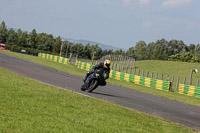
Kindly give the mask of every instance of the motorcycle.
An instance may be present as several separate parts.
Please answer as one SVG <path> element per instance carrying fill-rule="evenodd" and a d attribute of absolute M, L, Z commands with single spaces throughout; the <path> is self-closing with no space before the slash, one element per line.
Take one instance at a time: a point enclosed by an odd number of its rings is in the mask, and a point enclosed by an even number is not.
<path fill-rule="evenodd" d="M 103 75 L 100 69 L 99 71 L 97 71 L 89 75 L 84 83 L 81 87 L 82 92 L 83 91 L 92 92 L 94 90 L 100 85 L 104 82 L 105 82 L 104 76 Z"/>

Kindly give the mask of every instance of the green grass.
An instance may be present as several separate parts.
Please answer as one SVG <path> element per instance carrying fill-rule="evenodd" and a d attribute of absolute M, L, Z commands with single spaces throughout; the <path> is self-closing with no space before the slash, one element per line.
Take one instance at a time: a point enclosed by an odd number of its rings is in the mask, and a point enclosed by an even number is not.
<path fill-rule="evenodd" d="M 174 77 L 175 75 L 175 79 L 180 76 L 183 82 L 184 77 L 185 78 L 187 78 L 186 83 L 189 84 L 190 72 L 191 74 L 191 69 L 199 69 L 200 64 L 198 63 L 179 62 L 173 61 L 164 61 L 152 60 L 148 60 L 146 61 L 138 61 L 136 62 L 136 66 L 139 70 L 140 69 L 144 70 L 161 74 L 164 74 L 165 76 L 170 75 L 171 80 L 173 75 Z M 193 77 L 193 82 L 196 83 L 196 80 L 200 79 L 200 75 L 199 73 L 195 74 L 194 72 Z"/>
<path fill-rule="evenodd" d="M 174 124 L 165 120 L 133 111 L 104 101 L 80 95 L 73 92 L 44 84 L 13 73 L 9 71 L 0 68 L 0 132 L 4 133 L 17 132 L 29 132 L 27 133 L 36 132 L 48 132 L 63 132 L 90 133 L 100 132 L 111 133 L 124 132 L 131 133 L 129 132 L 156 133 L 175 133 L 179 132 L 184 133 L 196 132 L 194 131 L 182 126 Z"/>
<path fill-rule="evenodd" d="M 179 94 L 176 92 L 168 92 L 157 90 L 155 89 L 142 86 L 131 83 L 128 83 L 124 81 L 120 81 L 116 80 L 110 78 L 110 79 L 106 80 L 111 84 L 116 85 L 124 87 L 141 91 L 147 93 L 162 97 L 177 101 L 193 105 L 198 106 L 200 107 L 200 99 L 198 98 L 187 96 Z M 48 60 L 42 59 L 40 58 L 27 55 L 16 53 L 8 51 L 1 51 L 7 54 L 9 54 L 21 58 L 32 61 L 33 62 L 46 66 L 68 73 L 80 76 L 82 76 L 87 72 L 76 67 L 72 65 L 67 65 L 61 64 Z M 139 66 L 139 63 L 138 64 Z"/>
<path fill-rule="evenodd" d="M 180 62 L 172 61 L 168 61 L 150 60 L 144 60 L 142 61 L 136 61 L 135 63 L 135 67 L 132 71 L 132 73 L 134 73 L 137 75 L 143 76 L 143 70 L 144 72 L 144 76 L 146 76 L 147 78 L 147 72 L 149 72 L 149 76 L 148 77 L 155 78 L 162 79 L 162 73 L 163 75 L 163 80 L 165 80 L 174 81 L 173 85 L 173 90 L 175 90 L 178 77 L 180 77 L 180 83 L 184 83 L 185 77 L 186 79 L 185 85 L 186 84 L 190 84 L 189 81 L 192 68 L 193 69 L 199 69 L 200 72 L 199 66 L 200 64 L 198 63 Z M 193 73 L 192 81 L 192 85 L 196 86 L 197 84 L 197 80 L 200 80 L 200 75 L 198 72 L 197 74 Z M 128 73 L 130 73 L 131 69 L 128 69 Z M 122 71 L 125 72 L 126 70 L 126 69 Z M 116 68 L 117 70 L 120 68 Z M 153 77 L 152 77 L 152 73 L 153 73 Z M 139 73 L 140 70 L 140 75 Z M 157 76 L 158 73 L 158 78 Z M 200 82 L 199 85 L 200 87 Z M 135 69 L 136 67 L 136 71 Z M 174 80 L 173 79 L 174 76 Z"/>
<path fill-rule="evenodd" d="M 144 69 L 145 73 L 145 76 L 148 70 L 150 73 L 154 72 L 154 77 L 156 77 L 157 72 L 159 75 L 164 74 L 165 76 L 170 75 L 170 76 L 174 76 L 178 77 L 178 76 L 189 79 L 191 71 L 191 69 L 195 69 L 195 68 L 199 69 L 199 67 L 200 63 L 191 63 L 187 62 L 169 61 L 151 60 L 144 60 L 140 61 L 136 61 L 135 63 L 136 71 L 137 69 L 136 74 L 138 74 L 138 70 L 142 70 L 140 72 L 141 75 Z M 198 74 L 193 74 L 194 81 L 195 80 L 200 79 L 200 75 Z M 120 64 L 120 65 L 124 65 L 125 66 L 124 64 Z M 130 72 L 130 69 L 127 71 Z M 135 70 L 131 71 L 134 72 L 134 71 Z M 149 76 L 151 76 L 150 74 Z M 119 63 L 118 64 L 119 66 Z"/>
<path fill-rule="evenodd" d="M 191 70 L 196 68 L 198 69 L 200 64 L 198 63 L 179 62 L 173 61 L 167 61 L 151 60 L 147 60 L 143 61 L 136 61 L 136 66 L 139 70 L 140 69 L 148 71 L 162 74 L 162 73 L 166 75 L 173 75 L 177 77 L 179 76 L 184 77 L 185 77 L 189 78 Z M 200 75 L 198 74 L 194 74 L 193 77 L 195 79 L 200 79 Z"/>

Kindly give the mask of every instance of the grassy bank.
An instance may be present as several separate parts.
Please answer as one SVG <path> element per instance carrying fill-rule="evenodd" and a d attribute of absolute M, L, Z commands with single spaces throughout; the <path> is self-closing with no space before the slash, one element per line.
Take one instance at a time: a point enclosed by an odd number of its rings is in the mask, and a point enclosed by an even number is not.
<path fill-rule="evenodd" d="M 200 106 L 200 99 L 193 97 L 191 97 L 179 94 L 176 92 L 167 92 L 154 89 L 138 85 L 132 84 L 134 83 L 129 83 L 122 81 L 118 81 L 113 79 L 109 79 L 108 82 L 108 83 L 124 87 L 141 91 L 147 93 L 148 93 L 159 96 L 164 97 L 169 99 L 178 101 L 193 105 Z M 17 53 L 6 51 L 1 51 L 3 52 L 7 54 L 8 54 L 19 57 L 24 59 L 29 60 L 36 63 L 50 67 L 64 72 L 80 76 L 82 76 L 84 75 L 86 71 L 79 69 L 72 65 L 65 65 L 61 64 L 48 60 L 43 59 L 36 57 L 31 56 Z"/>
<path fill-rule="evenodd" d="M 95 99 L 87 97 L 65 90 L 55 87 L 46 85 L 19 75 L 10 72 L 6 70 L 0 69 L 0 128 L 0 132 L 78 132 L 76 133 L 85 132 L 85 133 L 92 132 L 108 132 L 106 133 L 115 132 L 143 132 L 151 133 L 160 132 L 172 132 L 176 133 L 179 132 L 184 133 L 195 132 L 179 125 L 176 125 L 164 120 L 140 113 L 133 111 L 127 109 L 110 103 Z"/>
<path fill-rule="evenodd" d="M 154 76 L 155 78 L 158 72 L 159 76 L 158 78 L 161 79 L 161 74 L 165 75 L 164 76 L 164 80 L 166 80 L 169 74 L 169 80 L 174 82 L 173 90 L 174 89 L 176 88 L 176 84 L 178 79 L 178 77 L 180 77 L 180 81 L 181 83 L 190 84 L 190 77 L 191 71 L 192 69 L 196 69 L 200 70 L 199 67 L 200 64 L 198 63 L 181 62 L 171 61 L 164 61 L 152 60 L 149 60 L 145 61 L 137 61 L 136 64 L 136 68 L 139 69 L 147 71 L 154 72 Z M 198 81 L 196 80 L 200 80 L 200 76 L 199 71 L 197 74 L 193 73 L 192 78 L 192 85 L 196 86 Z M 174 76 L 174 81 L 173 79 Z M 199 83 L 198 85 L 200 85 Z"/>

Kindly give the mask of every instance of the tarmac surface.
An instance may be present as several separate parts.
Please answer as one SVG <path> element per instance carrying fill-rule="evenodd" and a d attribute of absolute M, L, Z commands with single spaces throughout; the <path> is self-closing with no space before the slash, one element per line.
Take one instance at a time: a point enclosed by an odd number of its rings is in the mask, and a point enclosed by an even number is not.
<path fill-rule="evenodd" d="M 200 131 L 200 107 L 198 107 L 171 100 L 164 98 L 145 93 L 121 87 L 108 84 L 103 87 L 99 87 L 91 93 L 85 92 L 80 90 L 81 85 L 83 84 L 82 77 L 75 76 L 61 72 L 51 68 L 47 67 L 25 60 L 9 55 L 4 54 L 0 52 L 0 67 L 29 78 L 33 79 L 55 86 L 85 95 L 96 98 L 111 102 L 118 105 L 134 110 L 165 119 L 171 121 L 171 122 L 180 124 L 196 130 Z"/>

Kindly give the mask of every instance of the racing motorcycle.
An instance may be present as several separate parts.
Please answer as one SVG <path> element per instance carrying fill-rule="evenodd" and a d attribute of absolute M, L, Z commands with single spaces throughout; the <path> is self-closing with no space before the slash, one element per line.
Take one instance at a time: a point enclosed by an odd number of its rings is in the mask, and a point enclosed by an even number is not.
<path fill-rule="evenodd" d="M 97 88 L 97 87 L 103 83 L 103 80 L 105 83 L 105 78 L 104 78 L 105 76 L 101 70 L 98 70 L 88 76 L 86 80 L 82 86 L 81 85 L 81 90 L 84 91 L 91 92 Z"/>

